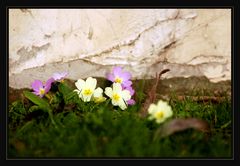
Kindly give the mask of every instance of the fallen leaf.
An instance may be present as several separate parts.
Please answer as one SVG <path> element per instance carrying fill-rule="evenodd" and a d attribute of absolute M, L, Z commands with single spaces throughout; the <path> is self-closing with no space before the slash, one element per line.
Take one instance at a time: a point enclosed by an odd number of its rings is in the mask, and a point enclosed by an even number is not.
<path fill-rule="evenodd" d="M 209 132 L 210 130 L 209 124 L 205 121 L 200 119 L 194 118 L 189 118 L 183 119 L 177 118 L 179 119 L 174 119 L 167 122 L 157 130 L 155 135 L 156 137 L 160 136 L 161 137 L 165 137 L 173 134 L 177 132 L 184 131 L 184 130 L 192 128 L 198 130 L 202 132 Z"/>

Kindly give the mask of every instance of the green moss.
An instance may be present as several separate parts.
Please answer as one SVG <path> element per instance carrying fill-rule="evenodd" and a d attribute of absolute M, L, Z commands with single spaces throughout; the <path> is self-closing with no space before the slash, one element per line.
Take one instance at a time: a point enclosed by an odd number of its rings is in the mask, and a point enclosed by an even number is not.
<path fill-rule="evenodd" d="M 7 154 L 9 158 L 26 157 L 78 157 L 82 158 L 91 157 L 157 157 L 161 158 L 204 157 L 208 158 L 215 157 L 231 158 L 232 152 L 231 142 L 232 140 L 232 129 L 231 120 L 232 114 L 231 101 L 227 95 L 225 100 L 219 103 L 205 102 L 197 102 L 190 99 L 180 100 L 176 97 L 179 93 L 170 93 L 170 104 L 173 109 L 173 118 L 180 118 L 193 117 L 207 121 L 210 126 L 211 132 L 205 133 L 192 129 L 188 129 L 171 135 L 166 137 L 153 139 L 156 131 L 160 125 L 139 116 L 139 112 L 146 97 L 146 82 L 140 81 L 135 85 L 136 93 L 135 98 L 137 103 L 123 111 L 112 106 L 111 102 L 107 102 L 95 105 L 93 102 L 87 103 L 82 102 L 77 96 L 69 96 L 69 92 L 64 89 L 57 93 L 52 92 L 53 100 L 49 103 L 52 109 L 53 119 L 56 125 L 53 125 L 49 115 L 24 97 L 21 99 L 9 104 L 8 143 L 8 149 Z M 99 81 L 100 87 L 104 87 L 110 82 Z M 74 85 L 71 81 L 66 83 L 70 89 L 74 89 Z"/>

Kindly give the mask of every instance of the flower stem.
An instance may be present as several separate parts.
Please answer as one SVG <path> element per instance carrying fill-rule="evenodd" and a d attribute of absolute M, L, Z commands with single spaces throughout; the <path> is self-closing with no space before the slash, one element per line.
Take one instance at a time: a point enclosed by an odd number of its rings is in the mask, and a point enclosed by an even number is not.
<path fill-rule="evenodd" d="M 52 123 L 57 130 L 58 128 L 55 121 L 54 121 L 53 117 L 52 110 L 48 109 L 49 116 Z"/>

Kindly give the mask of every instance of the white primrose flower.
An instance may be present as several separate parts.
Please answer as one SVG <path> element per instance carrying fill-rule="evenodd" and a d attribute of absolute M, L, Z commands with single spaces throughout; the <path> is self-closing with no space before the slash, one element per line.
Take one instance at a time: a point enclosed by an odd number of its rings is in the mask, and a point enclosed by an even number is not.
<path fill-rule="evenodd" d="M 157 123 L 161 123 L 165 121 L 167 118 L 171 117 L 173 113 L 172 110 L 171 106 L 169 105 L 168 104 L 168 103 L 161 100 L 159 100 L 156 106 L 156 104 L 151 104 L 148 109 L 148 113 L 150 114 L 149 119 L 150 120 L 151 120 L 155 119 Z"/>
<path fill-rule="evenodd" d="M 105 89 L 105 93 L 108 97 L 112 99 L 112 103 L 114 106 L 118 106 L 123 110 L 127 108 L 127 101 L 131 98 L 130 91 L 126 90 L 123 90 L 121 84 L 119 83 L 113 83 L 113 88 L 109 87 L 106 87 Z"/>
<path fill-rule="evenodd" d="M 76 83 L 75 81 L 75 84 L 78 89 L 73 90 L 76 91 L 78 94 L 80 99 L 81 98 L 84 102 L 88 102 L 91 101 L 92 98 L 101 98 L 102 96 L 103 91 L 102 88 L 98 87 L 99 88 L 95 89 L 97 84 L 97 80 L 91 77 L 89 77 L 85 80 L 87 81 L 81 80 L 83 79 L 78 79 Z"/>

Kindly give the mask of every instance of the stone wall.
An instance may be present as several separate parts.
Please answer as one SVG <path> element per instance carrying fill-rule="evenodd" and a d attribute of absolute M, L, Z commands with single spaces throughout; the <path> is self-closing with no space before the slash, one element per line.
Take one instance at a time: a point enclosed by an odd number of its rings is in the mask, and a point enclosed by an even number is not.
<path fill-rule="evenodd" d="M 55 72 L 62 71 L 69 71 L 69 79 L 85 78 L 89 76 L 102 77 L 111 69 L 113 65 L 120 65 L 132 73 L 134 78 L 151 78 L 162 69 L 169 68 L 171 71 L 162 76 L 163 78 L 199 76 L 205 76 L 212 82 L 217 82 L 227 80 L 231 80 L 231 9 L 9 9 L 9 83 L 10 87 L 19 88 L 29 88 L 31 83 L 35 79 L 39 79 L 44 81 Z"/>

